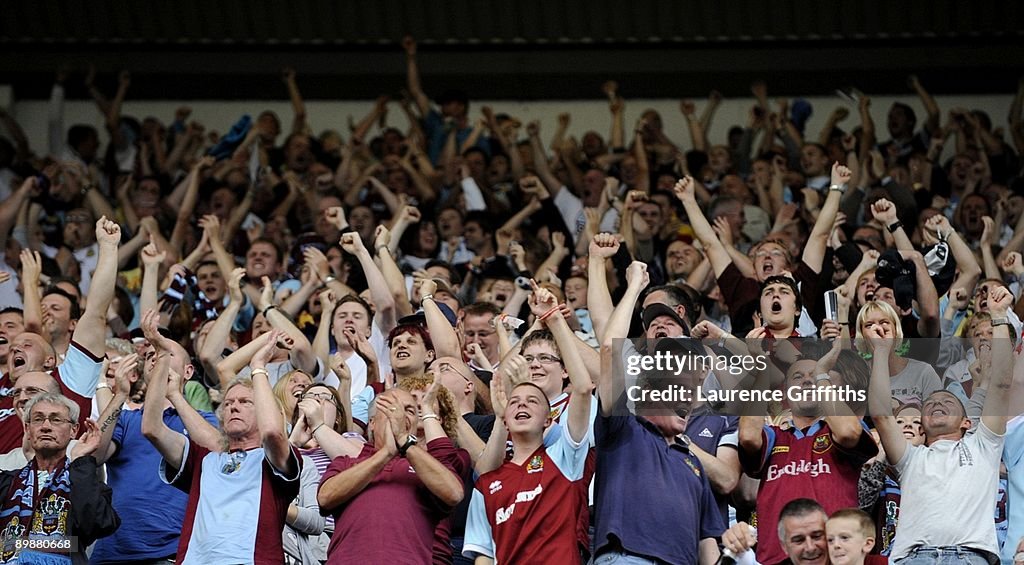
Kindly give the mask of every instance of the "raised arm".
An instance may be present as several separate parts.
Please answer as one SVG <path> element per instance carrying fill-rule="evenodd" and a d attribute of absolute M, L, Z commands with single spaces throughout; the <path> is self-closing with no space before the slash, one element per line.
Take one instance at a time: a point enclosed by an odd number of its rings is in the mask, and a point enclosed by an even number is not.
<path fill-rule="evenodd" d="M 423 309 L 431 339 L 434 345 L 437 357 L 449 357 L 462 358 L 462 348 L 458 336 L 448 320 L 442 312 L 433 297 L 438 285 L 431 279 L 424 279 L 420 284 L 421 305 Z"/>
<path fill-rule="evenodd" d="M 21 280 L 23 291 L 23 313 L 24 331 L 33 333 L 42 334 L 42 315 L 40 281 L 42 263 L 39 252 L 28 249 L 22 249 L 20 259 L 22 269 Z"/>
<path fill-rule="evenodd" d="M 925 228 L 936 232 L 938 239 L 948 241 L 950 253 L 956 262 L 957 268 L 961 272 L 956 286 L 967 289 L 973 289 L 982 274 L 982 269 L 970 247 L 952 227 L 948 219 L 942 214 L 936 214 L 926 221 Z M 1024 236 L 1024 231 L 1019 232 Z"/>
<path fill-rule="evenodd" d="M 411 315 L 413 311 L 405 285 L 405 277 L 396 263 L 393 255 L 395 242 L 397 237 L 384 226 L 379 224 L 375 232 L 374 246 L 377 252 L 377 262 L 395 304 L 395 318 Z M 399 218 L 404 217 L 412 211 L 419 217 L 419 211 L 413 207 L 405 206 Z"/>
<path fill-rule="evenodd" d="M 630 324 L 637 300 L 650 281 L 646 263 L 634 261 L 627 269 L 627 288 L 622 298 L 611 315 L 604 333 L 600 338 L 603 357 L 608 352 L 614 354 L 613 348 L 616 340 L 627 338 Z M 610 372 L 602 370 L 601 379 L 598 383 L 598 393 L 601 404 L 601 410 L 603 415 L 607 416 L 611 414 L 616 402 L 625 392 L 623 379 L 613 378 Z"/>
<path fill-rule="evenodd" d="M 556 197 L 563 185 L 559 179 L 554 175 L 549 166 L 548 159 L 539 136 L 540 132 L 540 127 L 539 122 L 533 121 L 527 125 L 527 131 L 533 153 L 534 161 L 534 167 L 537 175 L 550 193 L 552 198 Z"/>
<path fill-rule="evenodd" d="M 293 343 L 289 355 L 292 364 L 295 368 L 313 375 L 317 374 L 317 361 L 308 338 L 294 324 L 282 310 L 274 304 L 273 288 L 269 277 L 263 276 L 263 286 L 257 306 L 271 326 L 290 338 Z"/>
<path fill-rule="evenodd" d="M 166 252 L 159 251 L 155 243 L 150 243 L 141 250 L 142 270 L 142 285 L 140 297 L 140 309 L 144 312 L 148 310 L 159 310 L 159 270 L 166 257 Z"/>
<path fill-rule="evenodd" d="M 987 378 L 988 388 L 981 419 L 984 426 L 996 434 L 1001 435 L 1005 433 L 1011 394 L 1010 393 L 1014 364 L 1021 362 L 1021 354 L 1013 350 L 1015 335 L 1011 334 L 1012 325 L 1007 320 L 1008 313 L 1013 304 L 1013 294 L 1003 286 L 996 286 L 989 298 L 989 306 L 992 317 L 992 360 Z"/>
<path fill-rule="evenodd" d="M 593 387 L 589 373 L 576 346 L 576 338 L 558 308 L 557 300 L 551 292 L 539 286 L 536 282 L 531 280 L 533 293 L 530 300 L 531 311 L 544 323 L 552 333 L 571 383 L 571 391 L 567 413 L 567 431 L 573 442 L 581 443 L 589 433 L 590 423 L 591 394 Z"/>
<path fill-rule="evenodd" d="M 117 251 L 121 236 L 120 226 L 115 222 L 102 216 L 96 225 L 96 238 L 99 245 L 99 255 L 90 288 L 89 299 L 71 338 L 95 358 L 102 358 L 105 352 L 106 313 L 114 297 L 117 272 Z"/>
<path fill-rule="evenodd" d="M 217 382 L 222 382 L 217 372 L 217 365 L 228 342 L 235 321 L 245 300 L 245 298 L 240 285 L 246 274 L 244 268 L 235 268 L 227 278 L 227 283 L 229 295 L 229 303 L 215 320 L 203 344 L 203 348 L 198 354 L 200 362 L 206 372 L 218 376 Z"/>
<path fill-rule="evenodd" d="M 311 129 L 307 121 L 307 117 L 306 110 L 303 99 L 297 84 L 296 75 L 294 68 L 288 67 L 282 70 L 282 79 L 286 86 L 289 96 L 293 111 L 293 120 L 292 133 L 297 134 L 308 134 Z"/>
<path fill-rule="evenodd" d="M 186 441 L 185 436 L 171 429 L 163 421 L 170 355 L 168 351 L 158 348 L 156 352 L 157 358 L 156 364 L 147 380 L 147 392 L 144 405 L 141 430 L 143 434 L 154 446 L 170 467 L 176 471 L 181 469 Z M 142 327 L 147 338 L 158 335 L 158 312 L 149 309 L 142 315 Z M 150 341 L 156 348 L 160 342 L 160 339 L 153 337 Z"/>
<path fill-rule="evenodd" d="M 869 408 L 871 417 L 874 422 L 887 458 L 890 464 L 898 464 L 906 451 L 908 443 L 896 422 L 891 407 L 891 381 L 889 363 L 890 353 L 894 345 L 893 339 L 884 337 L 881 329 L 874 327 L 867 329 L 866 339 L 871 340 L 872 348 L 871 373 L 869 389 Z"/>
<path fill-rule="evenodd" d="M 713 228 L 705 216 L 696 199 L 694 178 L 687 175 L 676 183 L 673 190 L 676 196 L 681 202 L 686 212 L 690 224 L 695 234 L 701 242 L 710 261 L 716 277 L 720 276 L 732 261 L 726 249 L 717 236 Z"/>
<path fill-rule="evenodd" d="M 916 75 L 910 75 L 908 78 L 908 84 L 913 89 L 920 99 L 926 110 L 927 114 L 927 118 L 924 125 L 925 129 L 931 134 L 939 130 L 941 114 L 937 102 L 923 86 Z"/>
<path fill-rule="evenodd" d="M 614 307 L 608 285 L 607 278 L 607 261 L 617 254 L 620 246 L 618 239 L 612 234 L 602 233 L 594 236 L 591 241 L 589 249 L 587 302 L 594 328 L 595 335 L 599 341 L 603 340 L 608 322 Z"/>
<path fill-rule="evenodd" d="M 190 224 L 198 197 L 198 191 L 201 177 L 204 171 L 214 164 L 214 158 L 210 156 L 204 156 L 198 160 L 192 168 L 188 177 L 186 191 L 179 209 L 170 240 L 170 246 L 180 254 L 186 231 L 190 228 Z"/>
<path fill-rule="evenodd" d="M 375 322 L 381 331 L 386 335 L 394 328 L 397 322 L 395 315 L 395 301 L 380 269 L 356 232 L 350 232 L 342 235 L 339 244 L 345 252 L 355 256 L 361 266 L 367 281 L 375 307 Z"/>
<path fill-rule="evenodd" d="M 421 116 L 425 117 L 430 112 L 430 104 L 429 99 L 423 92 L 421 85 L 417 60 L 417 44 L 412 36 L 405 36 L 402 41 L 402 45 L 406 53 L 407 71 L 407 87 L 420 112 Z"/>
<path fill-rule="evenodd" d="M 839 206 L 842 195 L 846 185 L 849 181 L 852 173 L 849 168 L 836 162 L 832 166 L 830 186 L 843 187 L 834 189 L 830 188 L 827 196 L 809 237 L 803 253 L 802 261 L 816 273 L 821 272 L 828 240 Z"/>
<path fill-rule="evenodd" d="M 220 431 L 200 414 L 194 407 L 189 404 L 183 394 L 184 386 L 182 380 L 183 376 L 172 369 L 168 369 L 167 389 L 166 397 L 181 418 L 191 441 L 212 451 L 219 451 L 221 447 L 221 441 L 222 437 Z"/>
<path fill-rule="evenodd" d="M 269 375 L 265 367 L 278 347 L 279 341 L 288 335 L 280 330 L 272 330 L 268 341 L 253 357 L 250 364 L 253 387 L 254 406 L 262 445 L 272 466 L 286 477 L 295 477 L 299 470 L 285 431 L 283 415 L 269 381 Z"/>

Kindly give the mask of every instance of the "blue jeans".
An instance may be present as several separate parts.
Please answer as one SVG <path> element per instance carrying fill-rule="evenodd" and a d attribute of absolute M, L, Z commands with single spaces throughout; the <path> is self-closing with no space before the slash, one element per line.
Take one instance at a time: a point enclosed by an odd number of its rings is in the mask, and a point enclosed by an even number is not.
<path fill-rule="evenodd" d="M 658 565 L 658 561 L 648 559 L 644 557 L 625 553 L 611 551 L 602 553 L 601 555 L 591 560 L 591 565 Z"/>
<path fill-rule="evenodd" d="M 990 559 L 987 553 L 955 546 L 947 547 L 930 547 L 920 546 L 911 550 L 907 557 L 900 559 L 894 563 L 898 565 L 954 565 L 958 564 L 987 565 L 998 563 L 998 559 L 994 556 Z"/>

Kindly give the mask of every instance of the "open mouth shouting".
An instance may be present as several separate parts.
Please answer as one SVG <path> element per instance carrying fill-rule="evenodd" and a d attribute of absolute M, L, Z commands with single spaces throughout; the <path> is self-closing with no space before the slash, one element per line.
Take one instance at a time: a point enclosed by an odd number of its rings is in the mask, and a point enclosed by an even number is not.
<path fill-rule="evenodd" d="M 778 313 L 782 311 L 782 305 L 780 301 L 778 300 L 773 300 L 771 304 L 771 308 L 770 308 L 772 313 Z"/>

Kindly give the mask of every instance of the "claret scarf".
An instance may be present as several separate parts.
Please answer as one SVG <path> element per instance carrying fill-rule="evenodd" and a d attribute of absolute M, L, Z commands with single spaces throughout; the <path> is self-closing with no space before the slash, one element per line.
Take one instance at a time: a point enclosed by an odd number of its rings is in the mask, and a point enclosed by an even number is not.
<path fill-rule="evenodd" d="M 39 482 L 35 458 L 15 476 L 0 511 L 0 564 L 30 563 L 71 563 L 67 556 L 51 554 L 41 555 L 42 560 L 30 560 L 27 553 L 21 560 L 17 540 L 62 540 L 69 537 L 69 522 L 71 514 L 69 461 L 67 457 L 45 482 Z"/>

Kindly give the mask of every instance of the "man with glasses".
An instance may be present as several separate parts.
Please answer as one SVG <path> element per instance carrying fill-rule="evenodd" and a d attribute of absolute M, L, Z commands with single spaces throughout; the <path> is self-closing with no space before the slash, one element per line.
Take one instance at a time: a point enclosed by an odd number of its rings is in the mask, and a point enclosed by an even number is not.
<path fill-rule="evenodd" d="M 4 562 L 33 563 L 87 563 L 86 549 L 95 539 L 112 534 L 121 522 L 111 504 L 111 489 L 97 479 L 97 461 L 91 456 L 98 445 L 99 431 L 91 421 L 82 440 L 75 448 L 75 458 L 67 455 L 68 445 L 79 432 L 79 405 L 58 393 L 48 392 L 35 397 L 25 405 L 26 440 L 33 452 L 32 460 L 21 469 L 0 474 L 0 492 L 8 493 L 0 508 L 0 558 Z M 26 540 L 47 548 L 45 554 L 36 551 Z"/>
<path fill-rule="evenodd" d="M 471 344 L 476 344 L 493 368 L 497 368 L 501 358 L 498 347 L 498 337 L 492 321 L 502 312 L 493 303 L 479 302 L 462 308 L 461 317 L 458 328 L 461 334 L 463 346 L 468 350 Z M 467 355 L 470 366 L 475 371 L 480 371 L 482 367 L 477 366 L 471 355 Z"/>

